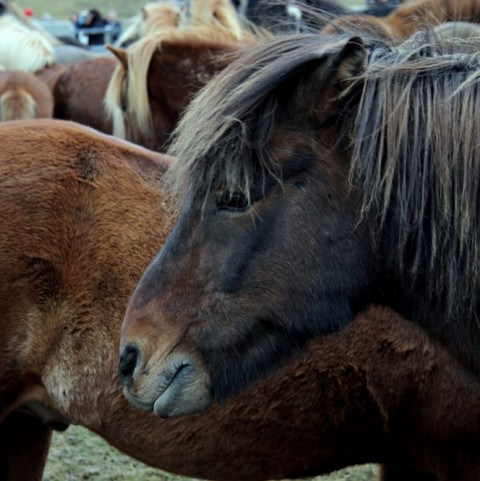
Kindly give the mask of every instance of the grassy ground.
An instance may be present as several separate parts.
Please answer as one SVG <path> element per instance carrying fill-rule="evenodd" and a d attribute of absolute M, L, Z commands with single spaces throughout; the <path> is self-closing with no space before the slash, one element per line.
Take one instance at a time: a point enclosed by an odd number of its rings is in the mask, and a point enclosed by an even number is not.
<path fill-rule="evenodd" d="M 168 473 L 150 468 L 120 453 L 105 442 L 99 437 L 82 428 L 71 426 L 65 433 L 55 433 L 45 474 L 44 481 L 77 481 L 81 480 L 96 481 L 193 481 L 189 478 L 172 475 Z M 334 473 L 329 476 L 316 478 L 315 481 L 375 481 L 377 469 L 373 464 L 359 467 L 350 468 Z"/>

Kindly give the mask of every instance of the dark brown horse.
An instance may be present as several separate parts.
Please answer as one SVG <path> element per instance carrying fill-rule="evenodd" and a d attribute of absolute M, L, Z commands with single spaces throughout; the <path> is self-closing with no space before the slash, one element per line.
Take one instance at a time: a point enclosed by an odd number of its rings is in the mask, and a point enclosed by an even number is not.
<path fill-rule="evenodd" d="M 300 35 L 279 38 L 253 48 L 216 77 L 193 102 L 180 124 L 172 152 L 178 159 L 170 175 L 180 217 L 166 245 L 146 271 L 129 304 L 122 335 L 122 367 L 126 393 L 139 404 L 152 407 L 161 416 L 204 410 L 214 398 L 221 399 L 251 383 L 304 345 L 311 337 L 343 329 L 367 302 L 386 303 L 416 321 L 444 343 L 477 377 L 480 370 L 480 335 L 476 300 L 480 287 L 479 218 L 476 211 L 480 189 L 480 153 L 475 134 L 480 128 L 480 114 L 476 108 L 480 66 L 475 42 L 458 46 L 445 37 L 443 45 L 427 33 L 415 36 L 395 50 L 372 41 L 368 57 L 360 39 L 341 36 Z M 137 394 L 138 385 L 150 388 Z"/>
<path fill-rule="evenodd" d="M 12 120 L 43 118 L 51 118 L 53 115 L 53 107 L 54 105 L 52 93 L 46 84 L 41 80 L 29 73 L 20 71 L 0 71 L 0 122 Z"/>
<path fill-rule="evenodd" d="M 313 475 L 351 464 L 370 461 L 387 463 L 383 480 L 394 481 L 401 479 L 428 481 L 433 479 L 419 469 L 428 466 L 427 472 L 477 473 L 478 443 L 458 451 L 456 441 L 471 432 L 473 440 L 480 407 L 478 382 L 438 343 L 430 340 L 420 328 L 386 309 L 375 308 L 365 311 L 341 334 L 313 341 L 309 351 L 244 393 L 202 415 L 167 421 L 132 408 L 123 397 L 117 375 L 117 345 L 123 313 L 130 293 L 151 256 L 161 247 L 170 228 L 161 182 L 169 159 L 69 122 L 39 121 L 16 122 L 0 125 L 0 197 L 2 201 L 0 247 L 2 258 L 0 293 L 2 335 L 0 339 L 0 479 L 10 481 L 40 481 L 52 429 L 65 428 L 69 422 L 88 427 L 122 451 L 155 467 L 185 475 L 210 479 L 257 480 Z"/>

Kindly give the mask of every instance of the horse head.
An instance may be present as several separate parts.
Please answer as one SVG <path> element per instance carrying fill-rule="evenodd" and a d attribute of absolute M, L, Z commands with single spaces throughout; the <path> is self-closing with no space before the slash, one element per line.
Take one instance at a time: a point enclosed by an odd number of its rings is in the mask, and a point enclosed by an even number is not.
<path fill-rule="evenodd" d="M 364 66 L 365 50 L 359 38 L 331 39 L 322 46 L 307 34 L 300 41 L 312 43 L 301 58 L 288 38 L 279 38 L 256 48 L 229 67 L 203 91 L 181 123 L 173 152 L 180 159 L 171 172 L 172 188 L 182 200 L 179 210 L 179 220 L 165 247 L 146 271 L 131 300 L 123 326 L 121 371 L 127 398 L 138 407 L 154 409 L 160 416 L 172 416 L 204 410 L 214 398 L 222 399 L 273 368 L 278 362 L 304 346 L 306 339 L 312 335 L 338 330 L 349 322 L 354 312 L 350 297 L 360 292 L 367 283 L 366 264 L 373 257 L 368 247 L 354 231 L 363 228 L 356 225 L 357 194 L 349 185 L 345 147 L 338 143 L 338 118 L 342 115 L 345 89 Z M 309 322 L 320 317 L 322 322 Z"/>

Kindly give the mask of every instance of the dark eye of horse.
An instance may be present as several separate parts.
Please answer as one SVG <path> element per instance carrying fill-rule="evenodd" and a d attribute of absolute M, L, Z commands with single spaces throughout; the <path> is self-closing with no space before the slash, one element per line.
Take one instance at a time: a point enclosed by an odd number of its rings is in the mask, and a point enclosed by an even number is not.
<path fill-rule="evenodd" d="M 247 198 L 244 194 L 237 192 L 232 193 L 226 193 L 220 197 L 217 201 L 217 206 L 220 211 L 226 211 L 239 213 L 244 212 L 249 209 L 251 205 Z"/>

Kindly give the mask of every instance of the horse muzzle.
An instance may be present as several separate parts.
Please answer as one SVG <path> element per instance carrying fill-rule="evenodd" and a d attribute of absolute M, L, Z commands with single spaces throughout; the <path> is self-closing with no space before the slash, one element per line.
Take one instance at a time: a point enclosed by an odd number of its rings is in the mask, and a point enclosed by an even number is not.
<path fill-rule="evenodd" d="M 137 408 L 145 410 L 153 410 L 156 415 L 163 418 L 168 418 L 203 412 L 209 407 L 213 400 L 210 377 L 201 359 L 197 356 L 188 352 L 182 352 L 181 346 L 178 346 L 162 360 L 156 360 L 154 355 L 147 363 L 140 347 L 130 343 L 123 350 L 120 357 L 119 373 L 123 386 L 124 395 L 128 402 Z"/>

